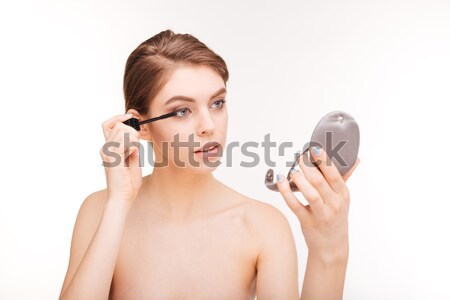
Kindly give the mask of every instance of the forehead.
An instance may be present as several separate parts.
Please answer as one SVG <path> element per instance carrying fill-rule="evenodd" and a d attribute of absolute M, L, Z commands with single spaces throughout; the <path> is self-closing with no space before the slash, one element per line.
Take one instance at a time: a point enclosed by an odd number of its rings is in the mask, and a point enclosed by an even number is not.
<path fill-rule="evenodd" d="M 190 97 L 198 101 L 203 101 L 203 99 L 209 100 L 212 94 L 213 94 L 222 87 L 226 86 L 221 76 L 211 68 L 206 66 L 182 66 L 176 68 L 171 74 L 167 82 L 155 98 L 154 102 L 162 106 L 171 96 L 180 95 Z"/>

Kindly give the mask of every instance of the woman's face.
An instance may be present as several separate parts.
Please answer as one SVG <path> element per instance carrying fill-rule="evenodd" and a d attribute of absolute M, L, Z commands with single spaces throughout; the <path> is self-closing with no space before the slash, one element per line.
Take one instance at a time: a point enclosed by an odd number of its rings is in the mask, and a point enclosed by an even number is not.
<path fill-rule="evenodd" d="M 151 104 L 149 117 L 155 117 L 178 110 L 177 115 L 151 123 L 147 124 L 153 145 L 156 164 L 164 162 L 165 166 L 187 168 L 196 173 L 209 173 L 219 165 L 220 156 L 223 156 L 227 134 L 228 116 L 226 104 L 226 93 L 224 81 L 214 70 L 206 66 L 182 66 L 174 70 L 169 80 L 153 100 Z M 213 157 L 209 157 L 202 153 L 194 153 L 209 142 L 219 142 L 221 149 Z M 189 97 L 192 101 L 182 100 Z M 176 140 L 179 146 L 174 145 Z"/>

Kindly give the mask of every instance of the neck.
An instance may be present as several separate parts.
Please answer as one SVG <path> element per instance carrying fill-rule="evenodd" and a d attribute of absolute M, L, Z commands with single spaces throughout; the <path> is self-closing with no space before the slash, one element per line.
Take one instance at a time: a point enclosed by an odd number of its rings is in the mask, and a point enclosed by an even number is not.
<path fill-rule="evenodd" d="M 166 219 L 180 221 L 193 218 L 205 214 L 213 204 L 217 203 L 217 194 L 218 182 L 211 172 L 203 174 L 194 173 L 187 168 L 167 167 L 162 168 L 154 168 L 153 172 L 144 180 L 142 184 L 149 203 L 153 209 Z"/>

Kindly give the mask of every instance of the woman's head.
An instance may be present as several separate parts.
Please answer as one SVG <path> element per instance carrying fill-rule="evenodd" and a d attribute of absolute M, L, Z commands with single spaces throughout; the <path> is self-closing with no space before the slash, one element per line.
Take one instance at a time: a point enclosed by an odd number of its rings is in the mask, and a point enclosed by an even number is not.
<path fill-rule="evenodd" d="M 176 116 L 150 123 L 141 126 L 140 137 L 152 142 L 157 162 L 165 161 L 170 165 L 180 161 L 192 167 L 192 159 L 199 163 L 199 168 L 195 168 L 197 172 L 211 171 L 211 166 L 205 166 L 202 156 L 192 153 L 206 143 L 213 141 L 220 143 L 224 147 L 226 136 L 228 116 L 226 107 L 223 102 L 226 95 L 226 83 L 228 79 L 228 70 L 224 60 L 196 38 L 188 34 L 176 34 L 170 30 L 161 32 L 140 44 L 130 55 L 126 64 L 124 78 L 124 91 L 126 111 L 133 114 L 141 120 L 180 110 Z M 173 144 L 167 144 L 175 141 L 197 143 L 192 147 L 180 147 L 176 152 Z M 180 97 L 173 96 L 183 96 L 194 101 L 179 101 Z M 171 98 L 178 99 L 166 103 Z M 214 158 L 204 159 L 211 162 Z"/>

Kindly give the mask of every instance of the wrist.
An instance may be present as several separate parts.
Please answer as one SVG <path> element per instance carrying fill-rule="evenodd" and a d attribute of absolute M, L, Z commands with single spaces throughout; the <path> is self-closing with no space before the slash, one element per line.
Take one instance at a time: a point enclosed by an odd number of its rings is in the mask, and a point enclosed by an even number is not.
<path fill-rule="evenodd" d="M 349 255 L 349 246 L 348 241 L 344 241 L 341 243 L 331 248 L 325 249 L 308 249 L 308 259 L 314 260 L 320 262 L 324 264 L 347 264 L 348 259 Z"/>
<path fill-rule="evenodd" d="M 105 207 L 104 211 L 110 211 L 116 214 L 123 214 L 126 216 L 131 207 L 131 203 L 128 203 L 128 202 L 121 199 L 117 199 L 113 197 L 108 197 Z"/>
<path fill-rule="evenodd" d="M 348 253 L 346 254 L 341 254 L 319 253 L 313 253 L 309 252 L 308 255 L 308 261 L 312 261 L 318 264 L 325 266 L 346 266 L 348 261 Z"/>
<path fill-rule="evenodd" d="M 301 299 L 343 299 L 343 291 L 347 267 L 348 251 L 347 254 L 338 252 L 330 253 L 309 251 L 308 256 Z"/>

